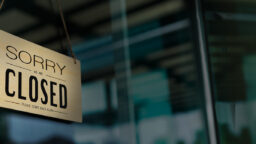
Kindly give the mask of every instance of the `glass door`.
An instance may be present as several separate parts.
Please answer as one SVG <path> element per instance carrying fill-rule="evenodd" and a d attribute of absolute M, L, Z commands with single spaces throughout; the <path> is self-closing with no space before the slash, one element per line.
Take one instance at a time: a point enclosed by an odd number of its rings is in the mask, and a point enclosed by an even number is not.
<path fill-rule="evenodd" d="M 204 16 L 208 55 L 213 92 L 217 123 L 219 142 L 221 144 L 226 144 L 230 143 L 235 144 L 255 144 L 256 142 L 255 134 L 256 134 L 255 128 L 256 113 L 255 115 L 256 101 L 256 80 L 255 76 L 256 52 L 255 45 L 256 47 L 255 35 L 256 9 L 255 11 L 256 2 L 249 0 L 203 0 Z"/>

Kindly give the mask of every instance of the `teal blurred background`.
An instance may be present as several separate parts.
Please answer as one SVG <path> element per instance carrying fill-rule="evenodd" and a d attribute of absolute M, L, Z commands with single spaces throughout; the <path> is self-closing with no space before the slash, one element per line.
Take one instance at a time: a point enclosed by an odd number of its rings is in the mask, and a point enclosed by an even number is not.
<path fill-rule="evenodd" d="M 0 144 L 7 144 L 209 144 L 215 144 L 212 139 L 221 144 L 256 144 L 255 131 L 255 117 L 254 110 L 256 82 L 254 77 L 256 59 L 254 26 L 256 21 L 256 3 L 250 0 L 123 0 L 60 0 L 71 38 L 74 53 L 81 62 L 82 84 L 82 97 L 83 123 L 73 123 L 40 117 L 8 110 L 0 109 Z M 55 0 L 28 0 L 24 1 L 12 0 L 6 0 L 0 14 L 0 29 L 69 56 L 66 38 L 58 11 L 58 6 Z M 209 77 L 204 76 L 204 67 Z M 209 79 L 211 83 L 205 83 L 204 79 Z M 206 57 L 201 56 L 204 48 Z M 208 96 L 206 93 L 207 88 L 211 90 Z"/>

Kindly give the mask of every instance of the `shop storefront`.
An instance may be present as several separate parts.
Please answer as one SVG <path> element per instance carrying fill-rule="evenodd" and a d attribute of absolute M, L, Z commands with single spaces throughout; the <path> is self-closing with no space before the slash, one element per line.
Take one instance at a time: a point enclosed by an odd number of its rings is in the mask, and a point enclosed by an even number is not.
<path fill-rule="evenodd" d="M 43 51 L 30 49 L 33 53 L 19 50 L 19 45 L 15 45 L 19 39 L 13 39 L 14 45 L 4 46 L 0 44 L 1 48 L 6 49 L 8 53 L 0 54 L 13 60 L 46 70 L 47 65 L 51 73 L 57 73 L 59 77 L 64 74 L 70 65 L 74 66 L 67 73 L 75 76 L 67 79 L 60 79 L 53 77 L 57 81 L 68 81 L 68 86 L 58 83 L 54 84 L 46 80 L 27 77 L 33 83 L 45 90 L 44 97 L 38 94 L 38 98 L 30 97 L 31 102 L 40 100 L 42 104 L 59 108 L 62 113 L 69 105 L 73 109 L 71 116 L 52 115 L 33 112 L 29 112 L 8 106 L 0 109 L 0 144 L 7 144 L 209 144 L 256 144 L 254 122 L 254 75 L 256 59 L 254 45 L 255 2 L 248 0 L 160 0 L 59 0 L 30 0 L 26 1 L 12 0 L 5 0 L 0 13 L 0 22 L 1 30 L 42 46 Z M 11 86 L 20 82 L 19 73 L 9 70 L 6 75 L 14 79 L 8 85 L 7 93 L 18 98 L 23 98 L 13 94 L 20 89 Z M 69 63 L 61 57 L 61 62 L 46 58 L 51 56 L 57 59 L 60 56 L 47 53 L 48 49 L 71 57 Z M 79 61 L 81 67 L 81 75 L 72 71 L 80 67 L 73 65 L 72 52 Z M 52 84 L 58 89 L 55 104 L 50 96 Z M 59 9 L 61 5 L 67 27 L 67 32 L 63 27 L 63 23 Z M 66 32 L 71 36 L 72 53 L 69 48 Z M 21 56 L 27 56 L 32 59 L 28 61 Z M 74 99 L 73 103 L 69 103 L 69 97 Z M 0 42 L 4 39 L 0 31 Z M 4 68 L 9 64 L 1 62 Z M 37 51 L 41 55 L 34 55 Z M 76 98 L 78 94 L 82 99 Z"/>

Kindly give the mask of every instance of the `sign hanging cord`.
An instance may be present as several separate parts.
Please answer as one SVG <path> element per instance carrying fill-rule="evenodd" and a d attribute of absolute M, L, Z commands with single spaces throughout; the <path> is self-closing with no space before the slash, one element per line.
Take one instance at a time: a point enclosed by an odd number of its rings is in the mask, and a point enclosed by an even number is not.
<path fill-rule="evenodd" d="M 74 60 L 75 65 L 76 63 L 76 58 L 73 52 L 72 47 L 72 46 L 69 33 L 68 32 L 68 31 L 64 17 L 62 7 L 60 3 L 60 0 L 56 0 L 59 8 L 59 11 L 61 18 L 65 33 L 68 43 L 70 52 Z M 0 4 L 0 8 L 1 10 L 4 4 L 5 0 L 2 0 Z"/>
<path fill-rule="evenodd" d="M 60 0 L 56 0 L 59 8 L 59 12 L 62 22 L 65 33 L 68 43 L 70 52 L 74 60 L 75 65 L 76 63 L 76 58 L 73 52 L 72 47 L 70 36 L 68 31 L 65 19 L 63 14 L 63 10 L 61 5 Z"/>
<path fill-rule="evenodd" d="M 2 9 L 3 5 L 5 1 L 6 0 L 2 0 L 0 5 L 0 9 Z"/>

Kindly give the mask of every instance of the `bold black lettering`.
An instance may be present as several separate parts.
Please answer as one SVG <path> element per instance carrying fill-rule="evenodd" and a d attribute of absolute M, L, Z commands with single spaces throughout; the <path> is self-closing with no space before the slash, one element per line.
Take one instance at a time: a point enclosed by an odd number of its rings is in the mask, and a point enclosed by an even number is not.
<path fill-rule="evenodd" d="M 48 70 L 48 67 L 52 67 L 55 74 L 55 62 L 54 62 L 50 60 L 46 59 L 46 70 Z M 50 65 L 51 64 L 53 65 Z"/>
<path fill-rule="evenodd" d="M 18 98 L 21 99 L 26 100 L 26 97 L 24 96 L 22 96 L 22 74 L 20 71 L 18 74 L 18 80 L 19 78 L 18 83 Z"/>
<path fill-rule="evenodd" d="M 19 58 L 22 62 L 26 64 L 30 64 L 32 62 L 32 58 L 30 54 L 28 52 L 24 51 L 20 51 L 18 57 L 19 55 Z M 25 54 L 29 57 L 29 61 L 28 62 L 24 61 L 24 60 L 21 56 L 22 54 Z"/>
<path fill-rule="evenodd" d="M 35 55 L 34 56 L 34 67 L 36 64 L 37 63 L 41 64 L 42 68 L 43 70 L 44 68 L 44 64 L 43 66 L 44 60 L 42 57 Z"/>
<path fill-rule="evenodd" d="M 37 102 L 38 98 L 38 81 L 36 77 L 34 76 L 30 76 L 29 81 L 29 97 L 32 102 Z M 34 88 L 34 98 L 33 95 L 33 86 Z"/>
<path fill-rule="evenodd" d="M 13 70 L 9 69 L 7 69 L 6 72 L 5 86 L 5 91 L 7 95 L 8 96 L 13 97 L 15 95 L 15 91 L 12 92 L 12 94 L 9 90 L 9 81 L 10 79 L 9 74 L 12 73 L 13 75 L 14 76 L 15 76 L 15 72 Z"/>
<path fill-rule="evenodd" d="M 56 96 L 56 93 L 54 91 L 54 86 L 56 86 L 56 83 L 51 81 L 50 84 L 50 94 L 51 102 L 51 106 L 57 107 L 57 104 L 54 103 L 54 96 Z"/>
<path fill-rule="evenodd" d="M 66 109 L 67 107 L 67 89 L 65 85 L 60 84 L 59 87 L 60 101 L 60 107 Z M 64 98 L 64 104 L 63 101 L 63 96 Z"/>
<path fill-rule="evenodd" d="M 48 102 L 48 95 L 45 88 L 45 85 L 48 85 L 47 81 L 44 79 L 42 79 L 41 82 L 41 88 L 44 96 L 44 100 L 43 98 L 41 98 L 41 102 L 44 104 L 47 104 Z"/>
<path fill-rule="evenodd" d="M 63 71 L 66 66 L 60 67 L 61 66 L 57 63 L 56 63 L 60 70 L 61 76 L 63 73 Z"/>
<path fill-rule="evenodd" d="M 17 53 L 17 49 L 16 48 L 11 46 L 7 46 L 6 49 L 10 54 L 10 56 L 7 52 L 6 55 L 7 57 L 13 60 L 16 60 L 17 58 L 16 52 L 15 54 L 16 51 Z M 15 52 L 14 52 L 12 51 L 11 50 L 12 48 Z M 11 57 L 11 55 L 12 55 L 12 56 Z"/>

